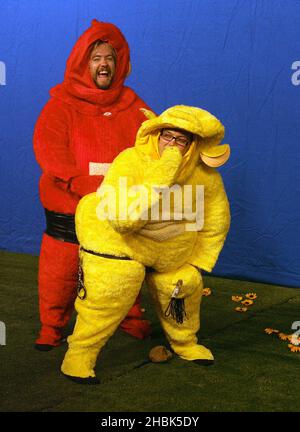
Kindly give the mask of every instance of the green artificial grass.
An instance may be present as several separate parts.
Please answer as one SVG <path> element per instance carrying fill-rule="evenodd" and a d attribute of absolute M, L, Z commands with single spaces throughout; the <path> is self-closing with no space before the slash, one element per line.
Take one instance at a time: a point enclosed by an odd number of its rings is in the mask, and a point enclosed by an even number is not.
<path fill-rule="evenodd" d="M 288 347 L 288 342 L 280 340 L 276 334 L 267 335 L 263 330 L 267 327 L 275 328 L 287 334 L 292 334 L 291 326 L 294 321 L 300 320 L 300 290 L 296 289 L 250 282 L 204 276 L 205 286 L 211 288 L 213 294 L 202 299 L 200 341 L 214 352 L 215 364 L 207 368 L 174 357 L 167 363 L 142 363 L 147 360 L 150 349 L 157 345 L 167 345 L 146 287 L 143 287 L 143 305 L 146 309 L 146 317 L 153 322 L 153 335 L 145 341 L 137 340 L 118 330 L 105 347 L 98 359 L 96 373 L 103 384 L 96 386 L 82 386 L 67 380 L 60 372 L 60 367 L 66 348 L 65 344 L 49 352 L 39 352 L 34 349 L 34 341 L 39 329 L 37 287 L 38 258 L 34 256 L 1 252 L 0 257 L 1 276 L 0 281 L 0 320 L 6 324 L 6 345 L 0 346 L 0 411 L 19 412 L 77 412 L 214 412 L 285 411 L 296 412 L 300 410 L 300 353 L 292 353 Z M 254 291 L 258 296 L 246 313 L 239 313 L 234 310 L 238 305 L 231 300 L 232 295 L 243 295 Z M 71 332 L 75 320 L 75 315 L 67 329 L 67 333 Z"/>

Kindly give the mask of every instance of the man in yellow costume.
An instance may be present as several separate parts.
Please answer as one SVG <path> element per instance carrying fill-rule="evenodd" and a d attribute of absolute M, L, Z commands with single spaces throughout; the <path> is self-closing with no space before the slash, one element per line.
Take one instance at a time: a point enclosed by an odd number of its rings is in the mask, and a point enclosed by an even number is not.
<path fill-rule="evenodd" d="M 224 186 L 220 175 L 215 168 L 225 163 L 229 157 L 230 149 L 228 144 L 220 145 L 224 135 L 224 128 L 220 121 L 207 111 L 194 107 L 179 105 L 168 109 L 158 116 L 147 110 L 143 110 L 148 120 L 143 122 L 137 134 L 135 146 L 120 153 L 114 161 L 98 191 L 82 198 L 76 210 L 76 232 L 81 247 L 80 251 L 81 273 L 77 300 L 75 304 L 78 315 L 73 334 L 68 339 L 69 346 L 61 368 L 64 375 L 76 382 L 87 384 L 99 384 L 94 369 L 99 352 L 116 330 L 134 302 L 145 279 L 152 295 L 161 324 L 173 352 L 183 359 L 205 365 L 213 364 L 213 355 L 209 349 L 197 343 L 197 333 L 200 327 L 200 305 L 203 287 L 201 269 L 211 273 L 222 248 L 230 225 L 230 210 Z"/>

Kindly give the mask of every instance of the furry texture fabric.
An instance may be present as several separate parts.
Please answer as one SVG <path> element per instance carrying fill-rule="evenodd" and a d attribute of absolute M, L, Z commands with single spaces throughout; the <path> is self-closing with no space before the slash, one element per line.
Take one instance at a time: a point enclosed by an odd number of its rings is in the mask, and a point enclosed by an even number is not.
<path fill-rule="evenodd" d="M 68 60 L 63 83 L 58 85 L 51 90 L 51 98 L 41 112 L 34 131 L 34 149 L 37 160 L 42 170 L 40 182 L 40 196 L 42 204 L 47 210 L 73 215 L 81 197 L 96 190 L 101 183 L 108 165 L 124 149 L 134 144 L 135 135 L 145 116 L 139 109 L 148 107 L 131 89 L 123 85 L 130 68 L 129 48 L 126 40 L 118 28 L 111 24 L 94 20 L 91 27 L 80 37 L 74 47 Z M 45 236 L 41 246 L 41 256 L 39 270 L 39 289 L 42 330 L 37 342 L 55 345 L 61 328 L 66 322 L 70 314 L 70 306 L 74 301 L 76 293 L 76 285 L 78 254 L 78 247 L 73 245 L 69 246 L 62 242 L 52 241 Z M 88 64 L 92 44 L 99 39 L 104 40 L 112 45 L 117 53 L 116 73 L 111 87 L 105 91 L 97 88 L 89 72 Z M 129 331 L 136 326 L 132 320 L 127 327 Z M 141 337 L 142 332 L 138 328 L 136 337 Z M 58 262 L 61 253 L 64 261 Z"/>
<path fill-rule="evenodd" d="M 229 205 L 221 176 L 215 169 L 204 164 L 201 160 L 202 138 L 196 135 L 193 142 L 183 157 L 177 147 L 168 147 L 159 158 L 157 149 L 159 129 L 166 126 L 165 121 L 159 122 L 160 116 L 143 123 L 138 133 L 135 146 L 122 152 L 114 161 L 97 193 L 87 195 L 79 203 L 76 214 L 76 231 L 80 244 L 86 249 L 90 249 L 96 252 L 129 257 L 161 272 L 177 268 L 187 262 L 210 272 L 214 266 L 224 243 L 229 228 L 230 220 Z M 200 231 L 191 231 L 186 228 L 187 221 L 182 217 L 185 228 L 183 233 L 162 242 L 155 241 L 143 235 L 141 230 L 150 225 L 152 229 L 155 221 L 149 219 L 152 210 L 162 202 L 161 194 L 153 194 L 153 186 L 160 188 L 171 187 L 177 183 L 184 203 L 187 192 L 186 186 L 191 186 L 191 210 L 196 211 L 196 186 L 202 185 L 204 189 L 204 224 Z M 186 128 L 194 132 L 193 123 L 206 117 L 205 145 L 217 148 L 217 137 L 221 138 L 220 132 L 221 124 L 214 116 L 198 108 L 180 106 L 180 111 L 193 112 L 191 126 L 186 122 L 181 122 L 180 117 L 166 124 L 174 128 Z M 99 220 L 100 210 L 106 211 L 113 200 L 109 195 L 112 190 L 115 194 L 115 216 L 110 220 L 104 217 Z M 130 188 L 142 184 L 147 199 L 140 201 L 138 210 L 135 204 L 137 197 Z M 171 217 L 169 222 L 176 224 L 174 208 L 171 208 Z M 126 188 L 121 187 L 120 179 L 126 179 Z M 155 130 L 149 127 L 155 119 Z M 161 212 L 158 224 L 163 221 Z M 211 118 L 212 126 L 207 120 Z"/>
<path fill-rule="evenodd" d="M 209 349 L 198 343 L 196 334 L 200 327 L 200 308 L 203 286 L 201 275 L 195 268 L 189 265 L 186 265 L 174 271 L 161 273 L 150 273 L 147 277 L 147 282 L 155 304 L 157 313 L 163 329 L 170 344 L 175 353 L 185 360 L 214 360 L 213 355 Z M 175 284 L 178 279 L 183 280 L 183 288 L 178 297 L 184 299 L 186 318 L 182 323 L 178 323 L 171 317 L 166 317 L 165 312 L 171 299 L 171 292 L 174 288 Z"/>
<path fill-rule="evenodd" d="M 76 231 L 80 243 L 85 249 L 104 254 L 130 257 L 133 261 L 126 261 L 101 258 L 82 252 L 87 295 L 86 299 L 76 302 L 78 317 L 73 335 L 68 339 L 69 347 L 62 366 L 64 374 L 83 377 L 94 376 L 94 365 L 99 352 L 125 315 L 141 285 L 145 267 L 152 267 L 154 272 L 147 274 L 146 278 L 155 302 L 158 315 L 167 338 L 175 352 L 185 360 L 212 360 L 213 356 L 209 349 L 198 344 L 196 335 L 200 325 L 200 305 L 203 285 L 200 273 L 196 268 L 211 271 L 223 246 L 230 224 L 229 205 L 221 177 L 215 169 L 206 165 L 201 158 L 203 147 L 211 149 L 211 155 L 219 153 L 218 145 L 223 136 L 224 129 L 220 122 L 208 112 L 195 107 L 175 106 L 158 117 L 148 112 L 149 120 L 143 123 L 137 135 L 135 147 L 124 151 L 115 159 L 97 193 L 89 194 L 80 201 L 76 214 Z M 171 187 L 176 184 L 180 190 L 181 202 L 185 202 L 187 191 L 184 186 L 189 186 L 192 193 L 190 204 L 192 211 L 196 205 L 196 186 L 204 185 L 204 222 L 200 229 L 189 230 L 183 216 L 185 230 L 177 235 L 158 241 L 143 235 L 141 231 L 148 223 L 155 224 L 150 218 L 152 209 L 162 202 L 161 194 L 155 194 L 153 199 L 149 198 L 154 188 Z M 176 145 L 166 148 L 160 157 L 158 150 L 159 132 L 163 127 L 184 129 L 194 133 L 194 140 L 183 157 Z M 188 318 L 181 324 L 165 313 L 177 281 L 183 282 L 176 299 L 184 299 L 185 311 Z M 164 218 L 163 206 L 159 205 L 159 216 L 157 223 L 177 223 L 178 210 L 174 198 L 170 203 L 170 211 L 167 222 Z M 137 200 L 136 192 L 142 190 L 146 198 Z M 126 179 L 126 188 L 122 187 L 120 180 Z M 113 203 L 113 218 L 108 207 Z"/>
<path fill-rule="evenodd" d="M 131 89 L 123 85 L 129 68 L 129 48 L 123 35 L 114 25 L 107 23 L 100 23 L 94 20 L 92 25 L 78 40 L 74 47 L 68 60 L 63 83 L 58 85 L 51 90 L 51 98 L 43 109 L 36 124 L 34 134 L 34 149 L 37 160 L 43 171 L 40 183 L 40 195 L 43 206 L 49 210 L 64 213 L 74 214 L 78 201 L 83 195 L 95 191 L 103 179 L 103 175 L 90 176 L 90 163 L 98 163 L 103 164 L 110 163 L 124 149 L 134 144 L 136 133 L 140 125 L 145 119 L 145 114 L 139 110 L 148 106 Z M 88 63 L 92 43 L 99 39 L 106 40 L 114 47 L 117 52 L 116 74 L 113 83 L 109 89 L 103 90 L 96 87 L 89 72 Z"/>
<path fill-rule="evenodd" d="M 78 313 L 73 335 L 68 338 L 70 348 L 66 354 L 61 369 L 63 373 L 72 376 L 86 378 L 90 376 L 95 377 L 94 368 L 99 351 L 113 334 L 129 310 L 138 294 L 145 275 L 144 266 L 138 262 L 123 260 L 115 260 L 98 257 L 81 251 L 82 266 L 84 274 L 84 283 L 87 297 L 83 300 L 76 298 L 75 307 Z"/>
<path fill-rule="evenodd" d="M 36 342 L 42 344 L 59 345 L 62 336 L 61 329 L 68 323 L 74 308 L 74 303 L 76 296 L 76 291 L 78 272 L 78 245 L 60 241 L 45 234 L 43 236 L 40 256 L 39 261 L 39 296 L 40 318 L 42 326 L 39 337 Z M 68 270 L 68 277 L 66 277 L 66 267 Z"/>

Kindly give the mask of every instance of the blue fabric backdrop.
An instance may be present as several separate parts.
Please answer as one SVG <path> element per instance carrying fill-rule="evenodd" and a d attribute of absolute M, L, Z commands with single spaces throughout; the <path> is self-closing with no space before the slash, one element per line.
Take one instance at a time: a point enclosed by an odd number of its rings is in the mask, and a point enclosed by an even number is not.
<path fill-rule="evenodd" d="M 75 41 L 88 26 L 93 18 L 114 23 L 121 28 L 130 45 L 133 70 L 127 82 L 157 113 L 176 103 L 198 106 L 213 112 L 226 126 L 225 142 L 231 143 L 232 155 L 230 160 L 221 170 L 232 209 L 232 223 L 229 235 L 213 274 L 300 287 L 300 120 L 300 75 L 299 28 L 300 5 L 299 0 L 151 0 L 102 1 L 96 0 L 5 0 L 0 4 L 0 142 L 1 146 L 0 163 L 0 249 L 38 254 L 44 223 L 44 218 L 38 195 L 38 182 L 40 171 L 32 151 L 32 132 L 39 113 L 49 96 L 48 92 L 51 87 L 62 81 L 67 58 Z"/>

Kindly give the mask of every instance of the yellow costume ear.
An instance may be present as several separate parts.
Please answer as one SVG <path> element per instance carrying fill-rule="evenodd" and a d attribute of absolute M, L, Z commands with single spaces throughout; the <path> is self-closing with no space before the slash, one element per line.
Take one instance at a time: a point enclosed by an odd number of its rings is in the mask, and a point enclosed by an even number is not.
<path fill-rule="evenodd" d="M 201 150 L 200 155 L 201 160 L 208 166 L 211 167 L 218 167 L 224 164 L 229 159 L 230 153 L 230 146 L 227 144 L 223 144 L 225 145 L 220 145 L 209 148 L 203 149 Z"/>
<path fill-rule="evenodd" d="M 144 113 L 143 114 L 148 118 L 146 119 L 153 119 L 157 117 L 157 115 L 152 111 L 145 108 L 140 108 L 140 111 Z"/>

